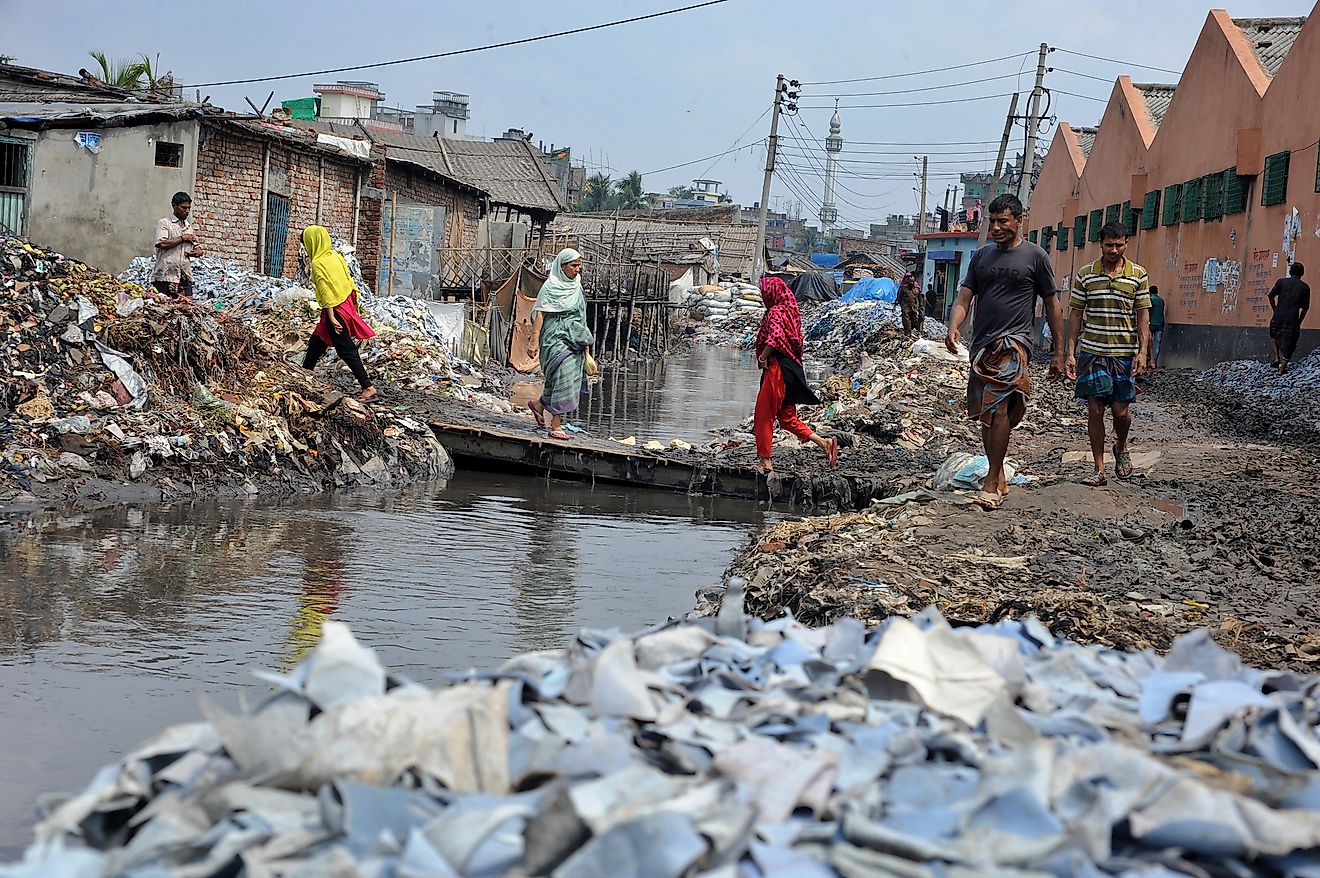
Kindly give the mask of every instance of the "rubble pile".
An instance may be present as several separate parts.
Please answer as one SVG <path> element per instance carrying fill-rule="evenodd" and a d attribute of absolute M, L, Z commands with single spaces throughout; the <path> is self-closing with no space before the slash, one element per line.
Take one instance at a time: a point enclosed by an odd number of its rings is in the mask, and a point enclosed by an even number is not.
<path fill-rule="evenodd" d="M 635 634 L 584 630 L 567 649 L 519 655 L 494 672 L 457 675 L 434 690 L 395 676 L 340 623 L 330 622 L 313 654 L 289 675 L 261 674 L 277 690 L 252 710 L 233 714 L 203 700 L 204 721 L 168 728 L 49 812 L 21 863 L 0 868 L 2 878 L 48 875 L 254 875 L 649 876 L 1003 876 L 1310 875 L 1320 866 L 1320 717 L 1314 704 L 1320 676 L 1253 670 L 1198 631 L 1179 639 L 1167 656 L 1076 645 L 1032 619 L 952 629 L 934 609 L 870 629 L 849 618 L 815 630 L 786 617 L 767 622 L 745 616 L 733 595 L 717 618 L 673 623 Z"/>
<path fill-rule="evenodd" d="M 1290 366 L 1288 372 L 1281 376 L 1270 364 L 1254 361 L 1236 361 L 1223 363 L 1194 375 L 1194 388 L 1184 389 L 1172 388 L 1173 392 L 1188 396 L 1190 389 L 1200 399 L 1209 398 L 1221 407 L 1232 425 L 1253 434 L 1278 438 L 1320 439 L 1320 348 Z"/>
<path fill-rule="evenodd" d="M 6 293 L 0 305 L 0 351 L 10 367 L 0 386 L 4 421 L 6 481 L 0 489 L 8 501 L 106 494 L 129 481 L 170 494 L 201 493 L 250 494 L 260 490 L 309 491 L 330 485 L 373 484 L 448 474 L 449 461 L 425 424 L 372 411 L 314 382 L 307 373 L 286 363 L 245 320 L 190 303 L 162 300 L 141 288 L 15 238 L 6 238 L 0 258 L 0 284 Z"/>
<path fill-rule="evenodd" d="M 850 303 L 837 299 L 821 303 L 803 313 L 803 329 L 809 355 L 841 365 L 850 366 L 858 362 L 864 352 L 875 352 L 902 329 L 901 312 L 895 304 L 877 301 L 865 301 Z M 947 333 L 947 327 L 932 318 L 926 318 L 921 335 L 925 338 L 942 340 Z"/>

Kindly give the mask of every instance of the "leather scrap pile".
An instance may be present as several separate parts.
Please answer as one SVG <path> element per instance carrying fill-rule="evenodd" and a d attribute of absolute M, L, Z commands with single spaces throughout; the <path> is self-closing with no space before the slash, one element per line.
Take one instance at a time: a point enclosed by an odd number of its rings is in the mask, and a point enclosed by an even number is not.
<path fill-rule="evenodd" d="M 1228 411 L 1235 424 L 1259 435 L 1277 438 L 1320 439 L 1320 348 L 1288 366 L 1285 375 L 1278 375 L 1278 369 L 1260 361 L 1236 361 L 1221 363 L 1194 376 L 1194 392 L 1208 396 Z M 1183 388 L 1172 388 L 1177 394 Z"/>
<path fill-rule="evenodd" d="M 204 721 L 168 728 L 49 812 L 21 863 L 0 868 L 2 878 L 42 876 L 551 876 L 555 878 L 800 876 L 1175 878 L 1182 876 L 1310 876 L 1320 869 L 1320 676 L 1252 670 L 1197 631 L 1180 639 L 1166 656 L 1076 645 L 1032 619 L 953 629 L 933 609 L 869 629 L 849 618 L 815 630 L 786 617 L 767 622 L 747 617 L 732 594 L 717 618 L 681 621 L 641 632 L 583 631 L 567 649 L 518 655 L 494 672 L 458 675 L 433 690 L 393 675 L 339 623 L 326 622 L 323 642 L 291 675 L 262 674 L 276 692 L 249 712 L 232 714 L 204 701 Z"/>
<path fill-rule="evenodd" d="M 15 238 L 6 238 L 1 256 L 0 353 L 8 363 L 0 383 L 6 479 L 0 490 L 9 501 L 104 491 L 99 485 L 141 480 L 169 493 L 197 493 L 199 484 L 229 494 L 253 493 L 262 488 L 295 490 L 441 474 L 450 464 L 427 427 L 385 414 L 379 417 L 352 400 L 317 385 L 308 374 L 283 362 L 247 322 L 205 307 L 162 300 L 141 287 L 92 270 L 83 264 Z"/>

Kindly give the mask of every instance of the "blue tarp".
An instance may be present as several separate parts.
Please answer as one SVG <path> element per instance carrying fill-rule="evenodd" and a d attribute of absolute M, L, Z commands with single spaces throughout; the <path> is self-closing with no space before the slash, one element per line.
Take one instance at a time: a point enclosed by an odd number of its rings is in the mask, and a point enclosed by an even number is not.
<path fill-rule="evenodd" d="M 885 277 L 876 278 L 872 277 L 868 278 L 863 277 L 857 280 L 855 284 L 840 297 L 841 301 L 848 303 L 868 301 L 877 301 L 891 303 L 896 302 L 897 284 L 892 279 Z"/>
<path fill-rule="evenodd" d="M 835 254 L 825 253 L 816 253 L 811 256 L 812 263 L 823 268 L 832 268 L 838 264 L 840 260 L 839 256 Z"/>

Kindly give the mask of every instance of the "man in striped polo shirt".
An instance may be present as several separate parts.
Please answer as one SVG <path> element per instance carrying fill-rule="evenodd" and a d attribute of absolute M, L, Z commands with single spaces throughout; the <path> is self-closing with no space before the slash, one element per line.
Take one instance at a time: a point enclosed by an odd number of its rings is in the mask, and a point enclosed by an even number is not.
<path fill-rule="evenodd" d="M 1149 321 L 1151 303 L 1147 270 L 1126 258 L 1127 230 L 1121 223 L 1107 223 L 1099 232 L 1103 257 L 1079 269 L 1074 276 L 1070 300 L 1069 331 L 1065 367 L 1067 377 L 1076 381 L 1076 396 L 1088 403 L 1088 431 L 1095 472 L 1082 483 L 1094 486 L 1105 485 L 1105 409 L 1111 410 L 1114 430 L 1113 451 L 1116 475 L 1123 480 L 1133 475 L 1131 457 L 1127 447 L 1132 418 L 1129 407 L 1136 395 L 1134 379 L 1145 371 L 1151 339 Z"/>

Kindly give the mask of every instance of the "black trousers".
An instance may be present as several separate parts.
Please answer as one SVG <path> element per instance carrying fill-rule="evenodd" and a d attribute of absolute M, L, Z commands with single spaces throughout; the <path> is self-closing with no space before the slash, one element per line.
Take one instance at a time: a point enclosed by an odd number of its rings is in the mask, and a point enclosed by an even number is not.
<path fill-rule="evenodd" d="M 365 370 L 356 343 L 349 335 L 346 328 L 341 324 L 338 330 L 326 320 L 326 325 L 332 339 L 334 348 L 341 359 L 345 362 L 363 390 L 371 387 L 372 383 Z M 309 340 L 308 347 L 302 367 L 312 370 L 330 347 L 318 336 L 314 334 Z"/>

